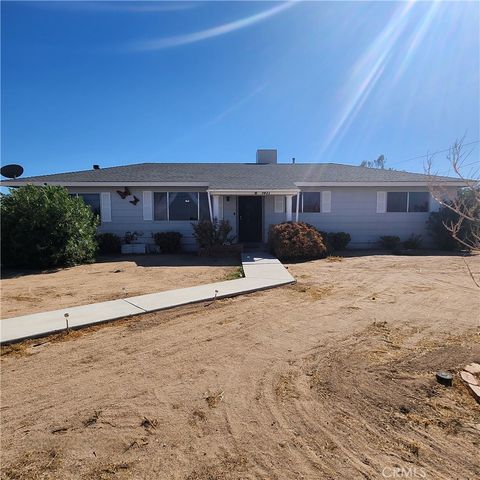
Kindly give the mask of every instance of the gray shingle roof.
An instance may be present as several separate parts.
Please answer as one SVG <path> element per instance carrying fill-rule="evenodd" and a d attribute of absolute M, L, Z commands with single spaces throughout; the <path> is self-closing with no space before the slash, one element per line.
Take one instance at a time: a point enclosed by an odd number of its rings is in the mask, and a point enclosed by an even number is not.
<path fill-rule="evenodd" d="M 427 175 L 391 170 L 384 170 L 339 164 L 263 164 L 217 163 L 143 163 L 131 165 L 30 177 L 22 177 L 16 181 L 20 183 L 33 182 L 68 184 L 78 182 L 112 182 L 121 185 L 139 182 L 179 182 L 208 184 L 210 189 L 262 189 L 267 190 L 295 188 L 296 182 L 392 182 L 417 182 L 421 185 L 426 183 Z M 442 181 L 458 181 L 458 179 L 447 177 L 435 177 Z M 11 186 L 15 181 L 8 182 Z"/>

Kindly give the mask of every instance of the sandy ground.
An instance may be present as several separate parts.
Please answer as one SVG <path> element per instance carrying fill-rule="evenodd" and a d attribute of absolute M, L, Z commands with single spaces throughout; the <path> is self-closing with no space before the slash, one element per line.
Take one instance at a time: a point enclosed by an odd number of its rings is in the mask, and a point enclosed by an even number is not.
<path fill-rule="evenodd" d="M 238 259 L 203 259 L 194 255 L 186 255 L 159 255 L 106 257 L 98 263 L 46 272 L 34 272 L 11 270 L 2 271 L 1 290 L 1 318 L 5 318 L 75 306 L 156 292 L 224 280 L 235 272 L 235 265 L 241 265 Z"/>
<path fill-rule="evenodd" d="M 394 468 L 403 468 L 403 478 L 460 479 L 479 478 L 480 407 L 456 376 L 452 389 L 436 384 L 433 373 L 442 368 L 456 372 L 467 363 L 480 360 L 480 289 L 474 284 L 462 257 L 407 257 L 379 255 L 331 261 L 324 260 L 289 266 L 299 284 L 226 300 L 148 315 L 5 348 L 1 359 L 2 373 L 2 479 L 167 479 L 206 480 L 243 479 L 358 479 L 394 478 Z M 480 256 L 465 259 L 480 282 Z"/>

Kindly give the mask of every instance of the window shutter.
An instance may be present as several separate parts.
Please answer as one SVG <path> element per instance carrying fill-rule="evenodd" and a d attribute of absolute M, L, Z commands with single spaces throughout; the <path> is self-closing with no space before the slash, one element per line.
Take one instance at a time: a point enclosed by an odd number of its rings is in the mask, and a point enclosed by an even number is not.
<path fill-rule="evenodd" d="M 387 192 L 385 191 L 377 191 L 377 213 L 386 213 L 387 207 Z"/>
<path fill-rule="evenodd" d="M 321 212 L 324 213 L 331 213 L 331 191 L 322 191 L 321 194 Z"/>
<path fill-rule="evenodd" d="M 143 191 L 143 220 L 148 221 L 152 221 L 153 219 L 153 192 L 151 191 Z"/>
<path fill-rule="evenodd" d="M 284 213 L 285 211 L 285 197 L 280 195 L 276 195 L 275 197 L 274 195 L 274 212 L 277 213 Z"/>
<path fill-rule="evenodd" d="M 101 192 L 100 197 L 100 205 L 101 219 L 102 223 L 107 222 L 111 222 L 111 197 L 110 192 Z"/>

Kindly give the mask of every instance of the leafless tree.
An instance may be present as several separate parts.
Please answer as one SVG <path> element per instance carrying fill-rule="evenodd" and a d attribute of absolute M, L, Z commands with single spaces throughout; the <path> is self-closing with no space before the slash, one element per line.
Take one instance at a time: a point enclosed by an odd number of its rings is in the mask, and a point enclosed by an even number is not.
<path fill-rule="evenodd" d="M 456 214 L 453 220 L 447 220 L 443 222 L 446 229 L 457 242 L 469 250 L 480 250 L 480 167 L 471 167 L 479 163 L 468 161 L 473 150 L 466 151 L 464 147 L 464 137 L 457 139 L 448 151 L 447 159 L 455 175 L 462 182 L 463 186 L 452 194 L 452 190 L 445 187 L 444 183 L 433 170 L 433 163 L 434 155 L 429 155 L 425 167 L 425 172 L 429 178 L 428 182 L 431 195 L 438 203 Z"/>

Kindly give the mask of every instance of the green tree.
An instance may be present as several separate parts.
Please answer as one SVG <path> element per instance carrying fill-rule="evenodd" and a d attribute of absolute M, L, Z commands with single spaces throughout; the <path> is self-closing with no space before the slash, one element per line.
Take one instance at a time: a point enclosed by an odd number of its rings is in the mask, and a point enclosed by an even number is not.
<path fill-rule="evenodd" d="M 385 169 L 386 167 L 386 160 L 384 155 L 382 153 L 376 160 L 372 161 L 368 160 L 368 161 L 365 160 L 361 162 L 360 166 L 364 167 L 380 169 Z"/>
<path fill-rule="evenodd" d="M 29 185 L 9 190 L 9 194 L 0 196 L 1 230 L 1 243 L 2 263 L 6 266 L 37 268 L 67 266 L 94 261 L 97 248 L 95 237 L 98 218 L 80 198 L 71 197 L 65 188 L 57 186 L 35 186 Z"/>

